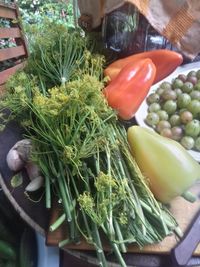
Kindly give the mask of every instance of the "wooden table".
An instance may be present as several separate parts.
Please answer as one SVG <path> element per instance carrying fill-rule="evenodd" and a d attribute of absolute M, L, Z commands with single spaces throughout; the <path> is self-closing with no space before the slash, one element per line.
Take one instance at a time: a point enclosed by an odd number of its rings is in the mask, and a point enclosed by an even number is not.
<path fill-rule="evenodd" d="M 6 161 L 6 156 L 9 150 L 18 140 L 22 139 L 23 132 L 15 122 L 11 122 L 0 135 L 0 155 L 1 159 L 0 164 L 0 184 L 5 194 L 19 214 L 32 228 L 43 235 L 46 235 L 50 218 L 50 212 L 45 207 L 43 196 L 39 202 L 32 202 L 24 193 L 24 189 L 29 181 L 24 170 L 23 175 L 23 184 L 17 188 L 13 188 L 10 183 L 14 173 L 9 170 Z M 155 246 L 148 246 L 142 253 L 134 248 L 124 256 L 126 261 L 129 266 L 154 267 L 162 267 L 166 266 L 171 267 L 172 265 L 169 253 L 170 249 L 175 245 L 175 239 L 173 238 L 164 240 L 162 243 Z M 97 263 L 94 251 L 86 250 L 83 248 L 80 250 L 74 250 L 66 247 L 64 253 L 62 251 L 63 267 L 67 267 L 66 258 L 68 262 L 78 261 L 81 264 L 73 266 L 88 266 L 97 265 Z M 185 231 L 189 223 L 195 215 L 199 208 L 199 201 L 195 203 L 191 204 L 184 202 L 185 200 L 178 198 L 172 208 L 177 215 L 182 228 Z M 198 247 L 196 251 L 196 257 L 193 258 L 197 265 L 200 265 L 200 247 Z M 109 255 L 107 260 L 113 263 L 114 261 L 113 256 Z M 54 237 L 54 243 L 51 245 L 56 245 L 55 236 Z M 72 267 L 73 263 L 69 266 Z M 60 237 L 58 236 L 58 242 Z"/>

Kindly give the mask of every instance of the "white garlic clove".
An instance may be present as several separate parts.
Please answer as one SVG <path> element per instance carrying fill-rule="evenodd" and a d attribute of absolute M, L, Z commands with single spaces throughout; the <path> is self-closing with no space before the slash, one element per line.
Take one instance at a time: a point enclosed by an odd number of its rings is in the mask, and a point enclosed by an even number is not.
<path fill-rule="evenodd" d="M 19 154 L 23 161 L 27 162 L 30 158 L 32 148 L 32 144 L 30 139 L 23 139 L 19 141 L 13 146 L 13 150 L 14 148 Z"/>
<path fill-rule="evenodd" d="M 44 184 L 44 178 L 43 176 L 39 176 L 35 178 L 26 186 L 25 191 L 29 192 L 33 192 L 36 191 L 41 188 Z"/>
<path fill-rule="evenodd" d="M 30 180 L 32 180 L 37 177 L 40 176 L 40 170 L 38 166 L 37 164 L 36 166 L 36 164 L 32 162 L 28 162 L 25 167 Z"/>
<path fill-rule="evenodd" d="M 8 152 L 6 159 L 9 169 L 16 172 L 21 170 L 25 165 L 25 163 L 21 158 L 16 150 L 12 149 Z"/>

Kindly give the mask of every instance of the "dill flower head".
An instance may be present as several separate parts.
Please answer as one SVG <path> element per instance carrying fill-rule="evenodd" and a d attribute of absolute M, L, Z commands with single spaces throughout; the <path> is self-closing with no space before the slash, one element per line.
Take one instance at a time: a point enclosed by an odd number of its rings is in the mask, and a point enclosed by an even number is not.
<path fill-rule="evenodd" d="M 70 161 L 68 160 L 73 160 L 76 156 L 77 153 L 76 152 L 74 147 L 72 146 L 65 146 L 64 149 L 63 155 L 65 163 L 66 162 Z"/>
<path fill-rule="evenodd" d="M 101 225 L 102 223 L 102 219 L 97 212 L 94 200 L 90 193 L 90 192 L 85 191 L 84 193 L 79 195 L 78 201 L 81 208 L 82 209 L 89 215 L 96 224 Z"/>
<path fill-rule="evenodd" d="M 128 223 L 128 217 L 126 213 L 125 212 L 121 212 L 123 213 L 120 213 L 119 221 L 121 225 L 127 225 Z"/>
<path fill-rule="evenodd" d="M 117 121 L 117 117 L 114 111 L 109 107 L 107 102 L 105 98 L 102 93 L 102 88 L 103 90 L 104 85 L 103 83 L 99 81 L 97 77 L 89 75 L 90 74 L 85 74 L 80 77 L 76 80 L 67 83 L 65 89 L 69 96 L 73 99 L 77 101 L 81 107 L 83 111 L 91 110 L 91 114 L 93 118 L 97 117 L 103 119 L 107 119 L 105 118 L 111 117 L 115 118 Z"/>
<path fill-rule="evenodd" d="M 96 179 L 95 184 L 95 186 L 99 192 L 107 191 L 110 187 L 115 188 L 117 187 L 117 185 L 113 177 L 109 175 L 102 172 L 100 172 Z"/>
<path fill-rule="evenodd" d="M 34 96 L 33 99 L 33 103 L 41 112 L 45 114 L 49 114 L 51 116 L 57 116 L 66 104 L 67 103 L 69 98 L 62 89 L 62 87 L 54 87 L 48 90 L 48 95 L 45 95 L 41 93 L 38 91 L 36 91 Z"/>
<path fill-rule="evenodd" d="M 93 213 L 94 211 L 94 209 L 95 205 L 94 200 L 90 194 L 90 193 L 85 191 L 83 194 L 79 195 L 78 201 L 81 208 L 88 212 L 89 213 Z"/>

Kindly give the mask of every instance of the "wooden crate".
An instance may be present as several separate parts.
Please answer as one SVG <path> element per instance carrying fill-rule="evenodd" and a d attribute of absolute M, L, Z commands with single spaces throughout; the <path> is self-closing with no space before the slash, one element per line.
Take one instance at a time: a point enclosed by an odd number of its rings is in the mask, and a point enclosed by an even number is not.
<path fill-rule="evenodd" d="M 19 69 L 23 67 L 28 56 L 28 51 L 26 41 L 22 29 L 20 22 L 20 16 L 18 8 L 15 2 L 12 4 L 4 4 L 0 3 L 0 18 L 8 22 L 9 27 L 0 27 L 0 41 L 12 40 L 15 45 L 16 46 L 12 47 L 4 48 L 0 49 L 0 92 L 2 93 L 5 88 L 5 83 L 9 77 L 15 73 Z"/>

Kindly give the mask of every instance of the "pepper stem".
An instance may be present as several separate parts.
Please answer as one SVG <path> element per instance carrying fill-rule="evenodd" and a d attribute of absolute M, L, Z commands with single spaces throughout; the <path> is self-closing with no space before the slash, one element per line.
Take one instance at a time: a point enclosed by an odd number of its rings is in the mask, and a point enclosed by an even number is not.
<path fill-rule="evenodd" d="M 184 192 L 181 196 L 186 200 L 192 203 L 196 201 L 197 199 L 195 195 L 189 191 L 185 191 L 187 192 Z"/>

